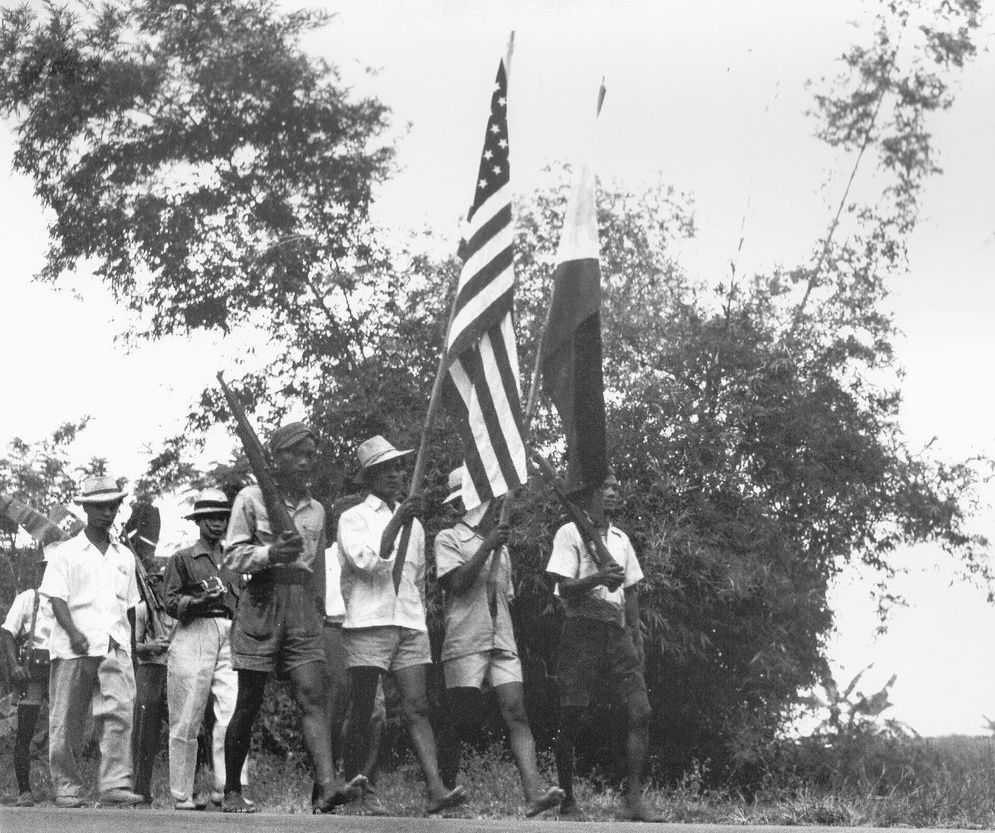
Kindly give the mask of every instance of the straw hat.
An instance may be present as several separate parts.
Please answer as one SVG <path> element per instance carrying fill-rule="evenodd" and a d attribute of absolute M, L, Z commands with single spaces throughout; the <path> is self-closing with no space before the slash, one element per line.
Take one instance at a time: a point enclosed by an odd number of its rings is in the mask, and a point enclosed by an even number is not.
<path fill-rule="evenodd" d="M 108 476 L 88 476 L 81 482 L 79 494 L 73 501 L 78 505 L 116 502 L 122 500 L 126 493 L 119 488 L 115 479 Z"/>
<path fill-rule="evenodd" d="M 357 450 L 357 455 L 361 470 L 359 476 L 362 480 L 366 471 L 375 466 L 412 453 L 413 449 L 399 450 L 381 435 L 375 435 L 362 443 Z"/>
<path fill-rule="evenodd" d="M 184 517 L 189 520 L 195 521 L 205 517 L 231 514 L 231 506 L 225 494 L 220 489 L 209 488 L 202 491 L 195 500 L 192 512 Z"/>

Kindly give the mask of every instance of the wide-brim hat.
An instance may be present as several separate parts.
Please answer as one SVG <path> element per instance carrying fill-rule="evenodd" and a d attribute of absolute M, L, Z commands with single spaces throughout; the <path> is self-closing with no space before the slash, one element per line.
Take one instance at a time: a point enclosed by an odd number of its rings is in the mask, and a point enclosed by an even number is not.
<path fill-rule="evenodd" d="M 220 489 L 204 489 L 195 499 L 192 511 L 183 518 L 194 521 L 206 517 L 230 514 L 231 505 L 226 496 Z"/>
<path fill-rule="evenodd" d="M 361 481 L 365 480 L 365 473 L 370 469 L 376 466 L 413 453 L 413 449 L 398 449 L 381 435 L 375 435 L 362 443 L 357 450 L 357 456 L 360 467 L 358 477 Z"/>
<path fill-rule="evenodd" d="M 466 465 L 461 465 L 449 473 L 448 478 L 447 487 L 450 493 L 444 498 L 443 503 L 449 503 L 454 501 L 462 496 L 462 488 L 463 480 L 467 473 Z"/>
<path fill-rule="evenodd" d="M 127 494 L 119 488 L 116 480 L 108 476 L 89 476 L 83 480 L 80 486 L 79 493 L 74 499 L 74 503 L 79 505 L 117 502 L 122 500 Z"/>

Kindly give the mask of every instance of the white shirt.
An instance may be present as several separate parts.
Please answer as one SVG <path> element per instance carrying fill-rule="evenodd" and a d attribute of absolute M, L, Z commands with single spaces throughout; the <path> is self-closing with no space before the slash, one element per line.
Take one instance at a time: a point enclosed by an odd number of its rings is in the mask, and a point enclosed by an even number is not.
<path fill-rule="evenodd" d="M 400 583 L 397 594 L 394 589 L 392 573 L 403 530 L 399 531 L 388 559 L 379 556 L 381 535 L 393 516 L 391 507 L 371 493 L 360 503 L 344 512 L 338 522 L 338 548 L 341 567 L 341 587 L 346 609 L 344 628 L 357 628 L 392 625 L 426 632 L 424 599 L 425 587 L 425 540 L 422 525 L 417 519 L 413 521 Z"/>
<path fill-rule="evenodd" d="M 582 616 L 603 621 L 613 621 L 624 626 L 625 589 L 630 588 L 643 578 L 643 574 L 628 536 L 615 526 L 609 525 L 602 538 L 608 551 L 624 570 L 623 585 L 612 592 L 602 584 L 578 596 L 563 599 L 566 616 Z M 552 552 L 545 570 L 549 573 L 572 579 L 583 578 L 598 572 L 598 565 L 582 538 L 575 524 L 571 522 L 560 527 L 555 534 Z"/>
<path fill-rule="evenodd" d="M 326 575 L 325 592 L 325 618 L 341 622 L 345 617 L 346 610 L 341 588 L 341 565 L 339 560 L 337 543 L 334 543 L 326 549 L 325 564 Z"/>
<path fill-rule="evenodd" d="M 37 590 L 29 589 L 18 594 L 14 599 L 3 623 L 2 628 L 11 634 L 17 640 L 26 639 L 31 630 L 31 624 Z M 47 649 L 54 620 L 48 600 L 42 597 L 39 602 L 35 624 L 34 636 L 31 647 L 35 649 Z"/>
<path fill-rule="evenodd" d="M 135 555 L 113 539 L 103 554 L 81 533 L 49 550 L 49 561 L 39 590 L 46 598 L 65 600 L 75 626 L 88 640 L 88 656 L 103 656 L 107 654 L 109 638 L 114 640 L 124 652 L 130 654 L 131 628 L 126 611 L 140 601 L 135 574 Z M 71 648 L 68 634 L 56 621 L 53 625 L 49 647 L 52 658 L 78 658 Z"/>

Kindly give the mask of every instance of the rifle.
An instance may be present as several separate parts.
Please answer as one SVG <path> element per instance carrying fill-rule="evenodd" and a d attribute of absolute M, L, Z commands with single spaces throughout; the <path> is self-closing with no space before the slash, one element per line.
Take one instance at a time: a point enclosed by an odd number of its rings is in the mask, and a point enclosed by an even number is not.
<path fill-rule="evenodd" d="M 589 516 L 568 498 L 553 469 L 549 462 L 533 448 L 527 446 L 528 453 L 536 464 L 542 477 L 553 489 L 557 497 L 586 542 L 594 547 L 588 546 L 599 568 L 603 568 L 613 563 L 617 563 L 606 547 Z"/>
<path fill-rule="evenodd" d="M 218 371 L 217 378 L 232 415 L 236 422 L 236 431 L 240 439 L 252 470 L 262 494 L 273 536 L 277 537 L 283 532 L 296 532 L 296 528 L 289 512 L 281 496 L 268 464 L 263 447 L 257 435 L 249 422 L 241 403 L 225 382 L 222 373 Z"/>

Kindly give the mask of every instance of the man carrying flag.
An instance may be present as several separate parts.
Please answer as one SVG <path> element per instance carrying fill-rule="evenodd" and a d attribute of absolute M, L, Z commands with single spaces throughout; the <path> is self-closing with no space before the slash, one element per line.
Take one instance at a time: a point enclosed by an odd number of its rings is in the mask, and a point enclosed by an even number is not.
<path fill-rule="evenodd" d="M 557 583 L 557 592 L 563 599 L 566 616 L 560 642 L 557 669 L 560 705 L 560 723 L 556 753 L 559 783 L 565 794 L 560 810 L 561 818 L 581 817 L 572 789 L 574 741 L 596 681 L 608 681 L 626 713 L 627 795 L 621 818 L 634 821 L 661 821 L 654 811 L 642 801 L 642 779 L 647 755 L 650 708 L 642 667 L 642 651 L 636 585 L 643 575 L 628 537 L 607 520 L 619 506 L 618 482 L 607 466 L 600 318 L 600 275 L 594 175 L 589 164 L 578 167 L 565 214 L 548 323 L 539 349 L 544 388 L 559 410 L 567 441 L 568 478 L 574 495 L 585 501 L 596 522 L 592 537 L 573 522 L 559 528 L 546 570 Z M 598 100 L 599 113 L 605 92 L 602 86 Z"/>

